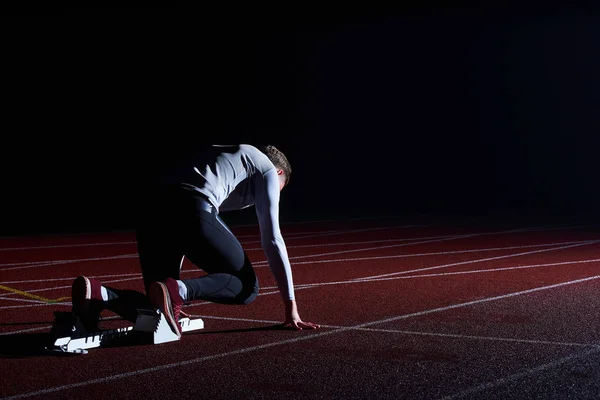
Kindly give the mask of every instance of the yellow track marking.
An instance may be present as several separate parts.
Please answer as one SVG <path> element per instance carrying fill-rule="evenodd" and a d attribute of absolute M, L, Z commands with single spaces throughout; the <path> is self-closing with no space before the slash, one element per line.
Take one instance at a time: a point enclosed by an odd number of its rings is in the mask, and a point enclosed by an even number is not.
<path fill-rule="evenodd" d="M 63 297 L 55 299 L 50 299 L 40 296 L 35 295 L 27 292 L 12 288 L 2 285 L 0 285 L 0 289 L 2 289 L 9 292 L 21 295 L 25 297 L 33 299 L 42 301 L 48 303 L 55 303 L 71 298 L 69 297 Z"/>

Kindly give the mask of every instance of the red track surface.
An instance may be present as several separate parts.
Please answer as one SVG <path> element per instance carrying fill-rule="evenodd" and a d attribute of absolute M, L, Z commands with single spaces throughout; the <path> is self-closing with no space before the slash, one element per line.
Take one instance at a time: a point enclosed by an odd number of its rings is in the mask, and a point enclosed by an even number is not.
<path fill-rule="evenodd" d="M 186 398 L 227 399 L 313 398 L 324 399 L 451 399 L 561 398 L 596 399 L 600 397 L 600 323 L 600 232 L 588 227 L 513 225 L 451 224 L 409 225 L 398 219 L 285 225 L 283 229 L 292 262 L 300 312 L 303 319 L 322 324 L 321 330 L 300 332 L 272 329 L 283 317 L 281 302 L 259 244 L 256 227 L 234 228 L 255 264 L 261 284 L 261 295 L 249 306 L 226 306 L 197 302 L 184 310 L 204 318 L 206 329 L 184 335 L 181 341 L 163 344 L 92 349 L 85 355 L 60 355 L 42 352 L 53 319 L 53 311 L 70 311 L 69 298 L 53 305 L 47 301 L 68 297 L 72 280 L 79 274 L 94 276 L 115 287 L 142 289 L 134 238 L 131 232 L 0 239 L 0 303 L 1 399 L 31 398 L 144 399 Z M 184 263 L 184 277 L 203 273 L 191 265 Z M 105 327 L 123 326 L 124 321 L 108 318 Z"/>

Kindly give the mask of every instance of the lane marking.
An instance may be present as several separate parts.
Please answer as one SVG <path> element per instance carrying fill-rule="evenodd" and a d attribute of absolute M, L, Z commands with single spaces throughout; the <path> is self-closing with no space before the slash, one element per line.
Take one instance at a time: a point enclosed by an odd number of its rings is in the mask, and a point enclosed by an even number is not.
<path fill-rule="evenodd" d="M 400 279 L 399 275 L 405 275 L 410 273 L 419 272 L 450 267 L 460 265 L 465 265 L 514 257 L 558 250 L 585 245 L 592 244 L 600 242 L 600 240 L 590 241 L 572 245 L 562 246 L 554 248 L 531 251 L 494 257 L 489 257 L 485 258 L 439 265 L 428 267 L 409 270 L 386 274 L 382 274 L 350 279 L 351 280 L 320 283 L 306 284 L 299 284 L 294 286 L 295 290 L 299 290 L 312 287 L 353 283 L 364 282 L 376 282 L 378 281 Z M 403 279 L 418 277 L 424 277 L 424 275 L 414 275 L 416 276 L 403 277 Z M 277 291 L 264 293 L 262 294 L 264 295 L 277 293 Z M 436 274 L 432 276 L 438 276 Z"/>
<path fill-rule="evenodd" d="M 7 271 L 49 266 L 68 264 L 79 262 L 111 260 L 120 259 L 137 258 L 137 252 L 132 254 L 100 257 L 91 257 L 79 259 L 72 259 L 49 261 L 22 262 L 16 263 L 11 263 L 1 264 L 4 266 L 14 266 L 9 268 L 2 268 L 1 271 Z"/>
<path fill-rule="evenodd" d="M 36 292 L 40 292 L 52 290 L 71 289 L 72 285 L 69 285 L 65 286 L 60 286 L 49 288 L 43 288 L 31 290 L 30 289 L 29 293 Z M 104 285 L 112 283 L 122 282 L 126 282 L 126 281 L 142 279 L 140 274 L 139 278 L 138 276 L 124 279 L 112 280 L 107 280 L 102 284 Z M 0 299 L 5 299 L 6 297 L 12 295 L 9 293 L 7 294 L 2 294 L 0 295 Z M 70 299 L 70 297 L 64 297 L 61 299 Z M 3 308 L 1 307 L 0 307 L 1 310 Z"/>
<path fill-rule="evenodd" d="M 42 301 L 46 303 L 50 303 L 54 304 L 55 303 L 60 302 L 66 299 L 70 299 L 70 297 L 63 297 L 55 299 L 51 299 L 40 296 L 35 295 L 25 291 L 23 291 L 6 286 L 2 285 L 0 285 L 0 289 L 4 290 L 11 293 L 11 294 L 15 294 L 19 295 L 36 300 Z"/>
<path fill-rule="evenodd" d="M 270 348 L 328 336 L 367 327 L 430 314 L 472 305 L 489 302 L 555 288 L 599 279 L 600 275 L 544 286 L 522 291 L 445 306 L 397 316 L 327 331 L 302 331 L 308 333 L 307 335 L 297 336 L 291 339 L 282 340 L 221 353 L 161 365 L 103 377 L 70 384 L 62 385 L 0 398 L 4 400 L 11 400 L 43 395 L 91 385 L 99 383 L 103 383 L 136 376 L 200 363 Z M 594 348 L 586 353 L 598 352 L 600 348 Z"/>
<path fill-rule="evenodd" d="M 0 307 L 1 310 L 14 309 L 28 308 L 44 306 L 71 306 L 71 303 L 61 302 L 57 303 L 44 303 L 32 304 L 9 306 L 4 306 Z M 27 301 L 23 300 L 21 301 L 25 302 Z M 2 299 L 5 300 L 10 300 L 8 299 Z"/>
<path fill-rule="evenodd" d="M 7 271 L 63 264 L 88 261 L 100 261 L 110 259 L 117 259 L 138 258 L 138 253 L 130 253 L 132 254 L 102 257 L 91 257 L 80 259 L 76 259 L 41 261 L 37 261 L 10 263 L 0 264 L 0 266 L 13 266 L 13 268 L 3 268 L 2 271 Z M 459 235 L 449 235 L 418 238 L 413 238 L 416 240 L 427 239 L 421 242 L 404 243 L 399 245 L 393 245 L 389 247 L 407 246 L 413 244 L 432 243 L 438 241 L 433 239 L 440 239 L 439 241 L 449 240 L 459 238 L 509 233 L 533 231 L 545 231 L 557 229 L 570 229 L 578 226 L 560 227 L 554 227 L 543 226 L 539 227 L 520 228 L 512 230 L 496 231 Z M 293 260 L 301 258 L 331 255 L 337 253 L 324 253 L 319 255 L 312 255 L 291 257 Z M 383 247 L 374 247 L 376 248 L 356 249 L 350 250 L 353 252 L 364 250 L 378 249 Z M 255 265 L 266 264 L 266 260 L 260 260 L 253 263 Z M 302 264 L 302 262 L 295 262 L 295 264 Z M 261 250 L 261 248 L 256 248 L 255 250 Z M 338 253 L 346 253 L 347 252 L 336 252 Z M 370 243 L 367 241 L 361 243 Z M 291 248 L 295 246 L 287 246 Z M 316 262 L 323 262 L 321 261 L 313 261 Z"/>
<path fill-rule="evenodd" d="M 287 238 L 294 238 L 297 236 L 311 235 L 332 234 L 340 234 L 349 231 L 345 229 L 333 229 L 331 230 L 308 231 L 304 232 L 284 232 L 283 236 Z M 260 232 L 258 229 L 257 232 L 253 234 L 235 235 L 238 239 L 245 238 L 243 239 L 250 238 L 260 238 Z M 377 228 L 362 228 L 365 229 L 390 229 L 390 227 L 379 227 Z M 400 227 L 411 227 L 409 226 L 397 226 Z"/>
<path fill-rule="evenodd" d="M 3 297 L 2 300 L 14 302 L 25 303 L 32 303 L 38 305 L 51 305 L 64 304 L 62 303 L 49 303 L 44 301 L 38 300 L 21 298 L 17 298 Z M 5 308 L 18 308 L 16 307 L 12 307 L 8 307 Z"/>
<path fill-rule="evenodd" d="M 524 232 L 524 230 L 519 229 L 517 230 L 513 230 L 490 232 L 472 234 L 468 234 L 449 237 L 432 240 L 427 240 L 383 246 L 355 249 L 333 252 L 300 256 L 290 257 L 289 260 L 295 260 L 316 257 L 324 257 L 339 254 L 346 254 L 348 253 L 383 249 L 388 248 L 404 247 L 412 245 L 423 244 L 452 240 L 490 235 Z M 259 261 L 252 263 L 256 265 L 267 264 L 266 260 Z M 574 243 L 591 242 L 594 240 L 587 240 L 585 241 L 579 241 Z M 293 263 L 297 265 L 297 262 Z"/>
<path fill-rule="evenodd" d="M 387 277 L 406 274 L 414 272 L 418 272 L 442 268 L 479 262 L 491 261 L 524 255 L 528 255 L 559 250 L 593 244 L 600 242 L 600 240 L 593 240 L 581 243 L 562 246 L 554 248 L 537 250 L 506 255 L 499 256 L 467 261 L 453 263 L 417 269 L 377 275 L 359 278 L 355 278 L 358 280 L 370 279 Z"/>
<path fill-rule="evenodd" d="M 537 264 L 521 266 L 515 266 L 495 268 L 475 270 L 450 272 L 433 274 L 422 274 L 373 279 L 360 279 L 362 280 L 351 279 L 344 281 L 339 281 L 303 284 L 295 285 L 295 289 L 302 289 L 311 287 L 333 285 L 376 282 L 403 279 L 409 279 L 446 276 L 459 275 L 464 275 L 480 273 L 499 272 L 512 270 L 536 268 L 550 266 L 560 266 L 574 264 L 600 262 L 600 258 L 598 259 L 582 260 L 553 263 Z M 265 290 L 277 289 L 277 286 L 262 287 Z"/>
<path fill-rule="evenodd" d="M 455 237 L 457 236 L 462 236 L 458 234 L 456 235 L 443 235 L 433 236 L 417 237 L 407 238 L 387 239 L 364 241 L 342 242 L 335 242 L 331 243 L 327 242 L 323 242 L 315 244 L 301 245 L 286 245 L 287 248 L 313 248 L 320 247 L 343 246 L 355 245 L 370 244 L 379 243 L 402 242 L 413 241 L 431 239 L 438 239 Z M 264 249 L 261 247 L 247 248 L 246 251 L 260 251 Z"/>
<path fill-rule="evenodd" d="M 348 230 L 337 230 L 321 231 L 298 233 L 286 233 L 285 236 L 289 239 L 295 239 L 326 236 L 348 233 L 356 233 L 370 231 L 392 229 L 397 229 L 417 227 L 427 227 L 432 225 L 430 224 L 422 224 L 420 225 L 410 224 L 408 225 L 398 225 L 383 227 Z M 77 247 L 109 246 L 122 245 L 137 244 L 137 241 L 131 241 L 107 242 L 92 242 L 77 244 L 46 245 L 34 246 L 6 247 L 0 247 L 0 251 L 36 250 L 43 249 L 51 249 Z M 236 235 L 236 237 L 241 238 L 261 236 L 258 232 L 257 234 L 247 235 Z M 258 241 L 244 242 L 243 244 L 255 243 Z"/>
<path fill-rule="evenodd" d="M 73 259 L 61 260 L 17 262 L 0 264 L 0 266 L 9 266 L 14 268 L 3 268 L 2 271 L 9 271 L 14 270 L 48 266 L 60 264 L 67 264 L 76 262 L 93 261 L 99 261 L 107 259 L 115 259 L 138 258 L 138 253 L 130 253 L 130 254 L 102 257 L 91 257 L 80 259 Z M 369 231 L 374 230 L 399 228 L 397 227 L 387 227 L 383 228 L 364 229 L 351 231 L 338 231 L 331 233 L 298 237 L 299 238 L 305 238 L 330 235 Z M 259 241 L 245 242 L 241 242 L 242 245 L 254 243 L 260 243 L 260 239 Z M 58 247 L 66 247 L 69 245 L 62 245 Z M 42 248 L 48 248 L 54 246 L 46 246 Z M 262 248 L 252 249 L 255 250 L 262 250 Z M 20 248 L 24 250 L 28 248 Z M 292 246 L 286 246 L 291 248 Z M 245 251 L 250 251 L 249 249 Z"/>
<path fill-rule="evenodd" d="M 282 222 L 280 226 L 289 226 L 310 224 L 319 223 L 332 223 L 330 222 L 340 223 L 357 221 L 378 220 L 383 219 L 385 220 L 405 218 L 405 217 L 397 215 L 393 215 L 389 216 L 361 217 L 346 218 L 344 219 L 322 219 L 312 220 L 292 221 Z M 253 226 L 258 227 L 257 223 L 251 223 L 247 224 L 243 224 L 232 226 L 235 227 L 251 227 Z M 467 221 L 467 219 L 459 219 L 457 220 L 449 220 L 445 223 Z M 423 215 L 420 217 L 428 217 L 428 215 Z"/>
<path fill-rule="evenodd" d="M 562 342 L 543 340 L 495 337 L 473 335 L 468 335 L 445 333 L 400 330 L 394 329 L 362 328 L 354 328 L 354 330 L 359 331 L 382 333 L 390 333 L 407 335 L 412 336 L 428 336 L 435 337 L 452 338 L 468 340 L 475 340 L 509 342 L 540 345 L 550 345 L 572 347 L 600 347 L 600 344 L 590 343 Z M 281 324 L 281 321 L 263 320 L 233 317 L 228 317 L 204 315 L 194 315 L 192 316 L 207 319 L 224 320 L 231 321 L 248 322 L 264 324 Z M 320 324 L 322 328 L 337 329 L 345 328 L 345 326 Z M 213 333 L 209 331 L 207 333 Z"/>
<path fill-rule="evenodd" d="M 21 269 L 44 266 L 90 261 L 100 261 L 108 259 L 135 258 L 139 258 L 137 253 L 131 253 L 122 255 L 99 257 L 91 257 L 76 259 L 52 260 L 5 263 L 1 263 L 0 266 L 8 266 L 10 267 L 17 266 L 21 268 L 10 268 L 2 269 L 2 271 L 7 271 L 17 269 Z M 424 237 L 418 238 L 392 239 L 377 241 L 351 242 L 330 243 L 314 245 L 285 246 L 288 248 L 307 247 L 340 246 L 373 243 L 388 243 L 392 241 L 404 241 L 430 239 L 447 239 L 463 235 L 445 235 L 443 236 Z M 262 251 L 261 246 L 256 248 L 246 249 L 246 251 Z"/>
<path fill-rule="evenodd" d="M 10 247 L 8 248 L 0 248 L 0 251 L 5 251 L 28 250 L 51 249 L 62 248 L 81 247 L 104 246 L 122 245 L 135 244 L 137 241 L 125 241 L 121 242 L 94 242 L 78 244 L 49 245 L 37 246 Z"/>
<path fill-rule="evenodd" d="M 64 277 L 62 278 L 38 279 L 23 280 L 17 281 L 6 281 L 0 282 L 0 284 L 12 284 L 31 283 L 35 283 L 57 281 L 73 281 L 76 277 Z M 137 272 L 138 273 L 124 274 L 126 273 L 120 274 L 99 275 L 93 276 L 88 276 L 90 277 L 102 280 L 110 278 L 135 277 L 139 277 L 141 280 L 141 273 Z"/>
<path fill-rule="evenodd" d="M 537 250 L 506 255 L 465 261 L 422 268 L 409 270 L 387 274 L 383 274 L 351 279 L 347 281 L 341 281 L 306 284 L 299 284 L 295 285 L 295 290 L 300 290 L 315 287 L 363 282 L 371 282 L 385 280 L 393 280 L 392 276 L 404 275 L 410 273 L 419 272 L 461 265 L 471 264 L 488 261 L 507 258 L 565 249 L 600 242 L 600 240 L 588 241 L 565 246 L 556 247 L 554 248 Z M 139 275 L 130 278 L 108 281 L 104 283 L 114 283 L 140 279 Z M 68 288 L 71 286 L 62 286 L 61 287 L 43 288 L 30 291 L 35 292 Z M 211 304 L 208 302 L 198 302 L 190 304 L 191 307 L 201 305 Z M 271 292 L 259 293 L 259 296 L 268 295 L 278 293 L 278 289 Z M 188 270 L 182 272 L 199 272 L 196 270 Z M 0 298 L 7 296 L 7 294 L 3 294 Z M 421 274 L 415 277 L 423 277 Z M 7 306 L 12 308 L 18 306 Z M 345 263 L 350 260 L 344 260 Z M 0 307 L 1 310 L 6 307 Z M 412 277 L 404 277 L 407 279 Z"/>
<path fill-rule="evenodd" d="M 318 234 L 314 234 L 299 236 L 295 236 L 285 235 L 283 239 L 287 242 L 293 240 L 329 236 L 346 234 L 359 233 L 369 232 L 382 230 L 399 229 L 419 227 L 429 227 L 432 225 L 413 225 L 393 226 L 373 228 L 369 228 L 348 230 Z M 261 240 L 257 240 L 240 243 L 243 245 L 261 243 Z"/>
<path fill-rule="evenodd" d="M 511 246 L 489 248 L 475 249 L 460 250 L 436 252 L 403 254 L 390 256 L 381 256 L 384 258 L 400 258 L 417 257 L 437 255 L 446 255 L 478 252 L 497 251 L 520 249 L 526 248 L 545 247 L 569 244 L 584 243 L 584 241 L 571 241 L 567 242 L 544 243 L 533 245 Z M 0 283 L 1 284 L 28 283 L 67 280 L 72 280 L 72 277 L 68 277 L 64 278 L 60 278 L 37 280 L 5 281 Z M 102 279 L 108 277 L 135 276 L 142 276 L 138 273 L 136 274 L 116 274 L 100 276 L 94 276 L 94 278 Z M 197 272 L 199 269 L 193 268 L 191 269 L 184 269 L 180 272 Z M 360 258 L 343 259 L 347 261 L 358 260 L 362 260 Z M 299 264 L 301 265 L 310 263 L 309 261 L 304 263 L 294 263 L 294 265 Z M 261 268 L 265 265 L 259 265 L 255 268 Z M 326 262 L 331 260 L 320 260 Z M 69 260 L 72 261 L 82 261 L 80 260 Z M 254 266 L 257 262 L 253 262 Z"/>
<path fill-rule="evenodd" d="M 325 236 L 332 235 L 350 233 L 357 233 L 369 231 L 418 227 L 429 227 L 436 224 L 410 224 L 408 225 L 397 225 L 385 227 L 359 229 L 357 230 L 318 231 L 306 233 L 287 233 L 283 236 L 287 239 L 296 239 Z M 44 249 L 66 248 L 75 247 L 87 247 L 108 246 L 136 244 L 138 242 L 134 240 L 132 241 L 106 242 L 92 242 L 76 244 L 49 245 L 33 246 L 7 247 L 0 247 L 0 252 L 5 251 Z M 581 224 L 577 225 L 563 224 L 564 225 L 553 226 L 545 225 L 536 227 L 522 228 L 523 231 L 528 230 L 551 230 L 568 229 L 590 227 L 594 227 L 599 226 L 594 224 Z M 253 235 L 235 235 L 239 238 L 259 236 L 258 233 Z M 260 241 L 242 242 L 243 245 L 255 243 L 260 243 Z"/>
<path fill-rule="evenodd" d="M 489 382 L 478 385 L 462 391 L 456 394 L 443 397 L 439 400 L 451 400 L 461 398 L 481 392 L 488 389 L 492 389 L 514 381 L 519 380 L 543 371 L 560 366 L 560 365 L 600 352 L 600 346 L 595 347 L 595 348 L 563 357 L 548 363 L 543 364 L 533 368 L 529 368 L 521 372 L 517 373 Z"/>

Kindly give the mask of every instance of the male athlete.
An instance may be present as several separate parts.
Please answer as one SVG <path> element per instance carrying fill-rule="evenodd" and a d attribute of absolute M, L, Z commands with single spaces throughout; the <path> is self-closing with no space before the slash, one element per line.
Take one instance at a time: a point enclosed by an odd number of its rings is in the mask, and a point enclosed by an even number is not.
<path fill-rule="evenodd" d="M 181 160 L 161 174 L 155 185 L 143 197 L 147 203 L 142 205 L 136 235 L 140 263 L 146 296 L 138 292 L 119 290 L 101 285 L 98 280 L 82 276 L 74 280 L 72 287 L 73 311 L 93 329 L 97 326 L 98 315 L 103 308 L 115 311 L 127 319 L 135 321 L 135 309 L 148 305 L 160 309 L 175 334 L 181 337 L 181 328 L 178 322 L 182 305 L 197 299 L 223 304 L 249 304 L 257 297 L 259 284 L 251 263 L 241 245 L 219 216 L 220 212 L 242 209 L 254 205 L 260 228 L 261 242 L 284 303 L 284 326 L 293 329 L 317 329 L 319 325 L 303 321 L 299 315 L 295 299 L 291 267 L 279 224 L 279 209 L 280 191 L 289 183 L 291 168 L 286 156 L 273 146 L 256 147 L 243 144 L 227 146 L 214 145 Z M 197 278 L 180 279 L 180 270 L 185 257 L 208 274 Z"/>

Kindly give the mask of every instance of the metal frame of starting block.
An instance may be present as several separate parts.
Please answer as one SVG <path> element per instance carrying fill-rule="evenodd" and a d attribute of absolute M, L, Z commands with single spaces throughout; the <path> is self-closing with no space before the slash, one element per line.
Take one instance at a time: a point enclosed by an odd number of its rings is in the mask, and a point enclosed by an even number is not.
<path fill-rule="evenodd" d="M 159 344 L 180 340 L 179 336 L 173 332 L 159 309 L 138 309 L 135 325 L 121 328 L 88 332 L 84 327 L 79 317 L 69 312 L 55 312 L 55 321 L 51 331 L 52 343 L 45 348 L 49 351 L 85 354 L 88 349 L 103 347 L 112 347 L 122 345 L 147 344 Z M 199 318 L 191 319 L 186 317 L 178 319 L 183 333 L 204 329 L 204 321 Z"/>

